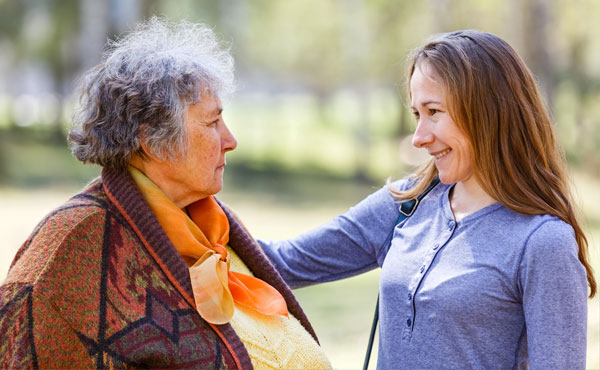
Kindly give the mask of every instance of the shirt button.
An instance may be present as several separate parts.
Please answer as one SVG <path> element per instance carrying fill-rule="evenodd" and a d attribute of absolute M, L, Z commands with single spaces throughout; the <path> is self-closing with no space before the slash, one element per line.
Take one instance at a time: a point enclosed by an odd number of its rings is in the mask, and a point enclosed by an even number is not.
<path fill-rule="evenodd" d="M 448 229 L 450 229 L 451 230 L 454 226 L 455 222 L 451 220 L 448 222 Z"/>
<path fill-rule="evenodd" d="M 437 245 L 436 243 L 433 249 L 433 250 L 437 250 L 439 247 L 440 246 L 439 243 Z"/>
<path fill-rule="evenodd" d="M 408 300 L 411 300 L 412 298 L 412 294 L 410 293 L 408 293 Z"/>
<path fill-rule="evenodd" d="M 424 265 L 423 267 L 422 265 L 419 271 L 421 272 L 419 273 L 423 273 L 425 269 Z"/>
<path fill-rule="evenodd" d="M 406 321 L 408 327 L 410 327 L 412 322 L 410 318 Z"/>

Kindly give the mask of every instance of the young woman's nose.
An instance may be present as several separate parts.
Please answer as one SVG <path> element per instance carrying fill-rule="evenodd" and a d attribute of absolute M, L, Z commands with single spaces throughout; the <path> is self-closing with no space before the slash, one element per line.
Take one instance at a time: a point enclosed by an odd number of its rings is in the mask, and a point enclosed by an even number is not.
<path fill-rule="evenodd" d="M 415 147 L 420 148 L 424 147 L 433 141 L 433 136 L 430 131 L 426 127 L 426 123 L 420 120 L 419 120 L 415 131 L 412 139 L 412 143 Z"/>

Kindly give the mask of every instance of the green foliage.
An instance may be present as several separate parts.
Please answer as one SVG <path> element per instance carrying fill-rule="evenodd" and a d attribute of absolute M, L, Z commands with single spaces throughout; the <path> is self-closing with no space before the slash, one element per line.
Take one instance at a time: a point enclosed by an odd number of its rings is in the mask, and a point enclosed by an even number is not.
<path fill-rule="evenodd" d="M 339 176 L 364 176 L 378 179 L 410 171 L 398 156 L 398 139 L 410 133 L 415 127 L 406 108 L 406 58 L 412 48 L 420 44 L 431 34 L 459 29 L 472 28 L 494 32 L 507 40 L 521 53 L 541 82 L 555 119 L 558 135 L 570 161 L 591 171 L 600 167 L 600 104 L 600 38 L 596 37 L 598 26 L 589 15 L 600 13 L 600 2 L 593 0 L 510 1 L 492 0 L 433 0 L 416 2 L 407 0 L 285 0 L 176 1 L 150 0 L 140 3 L 138 18 L 160 15 L 175 20 L 183 18 L 212 24 L 222 38 L 228 41 L 237 60 L 240 92 L 226 107 L 229 122 L 240 143 L 238 150 L 230 155 L 232 163 L 238 160 L 245 165 L 329 173 Z M 45 65 L 59 95 L 68 93 L 67 88 L 76 77 L 82 60 L 80 40 L 82 27 L 92 21 L 84 18 L 86 3 L 79 0 L 9 1 L 0 1 L 0 46 L 7 45 L 7 52 L 0 55 L 0 67 L 10 72 L 31 61 Z M 122 2 L 105 2 L 106 26 L 107 38 L 121 33 L 117 20 Z M 0 127 L 14 125 L 9 99 L 0 96 Z M 531 33 L 533 21 L 542 27 Z M 10 171 L 5 163 L 3 171 L 5 178 Z M 544 51 L 535 55 L 533 48 Z"/>
<path fill-rule="evenodd" d="M 100 168 L 95 166 L 84 166 L 73 157 L 65 142 L 57 143 L 53 132 L 48 130 L 20 129 L 14 130 L 0 130 L 0 184 L 15 186 L 21 188 L 34 188 L 62 185 L 76 185 L 81 186 L 100 174 Z"/>

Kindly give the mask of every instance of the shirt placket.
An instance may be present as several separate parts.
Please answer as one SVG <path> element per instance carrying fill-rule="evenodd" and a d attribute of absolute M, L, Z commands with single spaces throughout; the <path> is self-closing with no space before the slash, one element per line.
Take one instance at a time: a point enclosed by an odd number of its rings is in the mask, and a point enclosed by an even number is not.
<path fill-rule="evenodd" d="M 435 258 L 439 252 L 447 243 L 450 239 L 456 227 L 456 222 L 452 219 L 448 219 L 444 229 L 435 241 L 433 245 L 429 246 L 421 264 L 412 278 L 408 287 L 408 293 L 406 303 L 406 325 L 402 333 L 402 341 L 410 341 L 414 328 L 414 323 L 416 315 L 415 297 L 422 282 L 425 276 L 429 270 Z"/>

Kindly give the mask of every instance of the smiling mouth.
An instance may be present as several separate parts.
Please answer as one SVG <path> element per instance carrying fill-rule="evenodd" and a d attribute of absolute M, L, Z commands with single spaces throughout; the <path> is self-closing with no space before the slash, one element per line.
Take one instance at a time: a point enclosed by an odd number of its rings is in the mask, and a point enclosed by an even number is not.
<path fill-rule="evenodd" d="M 451 150 L 452 149 L 447 149 L 438 153 L 432 154 L 435 158 L 435 159 L 439 159 L 443 157 L 448 154 Z"/>

